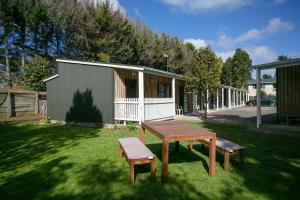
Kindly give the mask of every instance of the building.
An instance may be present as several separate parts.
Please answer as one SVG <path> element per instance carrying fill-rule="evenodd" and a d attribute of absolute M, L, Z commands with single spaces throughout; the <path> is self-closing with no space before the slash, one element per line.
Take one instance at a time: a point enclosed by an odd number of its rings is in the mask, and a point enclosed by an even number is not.
<path fill-rule="evenodd" d="M 291 59 L 286 61 L 276 62 L 253 66 L 256 71 L 256 75 L 257 79 L 256 86 L 260 90 L 257 90 L 257 127 L 260 127 L 261 123 L 261 102 L 260 91 L 261 79 L 260 81 L 261 70 L 272 69 L 276 68 L 277 102 L 277 118 L 279 122 L 284 120 L 288 125 L 291 120 L 299 120 L 300 116 L 300 58 L 296 59 Z"/>
<path fill-rule="evenodd" d="M 185 83 L 182 75 L 177 74 L 142 66 L 127 65 L 93 62 L 57 59 L 57 66 L 58 74 L 45 79 L 47 92 L 47 115 L 54 120 L 70 122 L 89 122 L 105 124 L 112 124 L 116 121 L 135 121 L 140 123 L 146 120 L 161 120 L 174 119 L 176 113 L 175 111 L 179 109 L 186 113 L 194 113 L 204 111 L 204 105 L 203 96 L 198 92 L 187 92 L 185 88 Z M 207 106 L 210 111 L 221 109 L 231 108 L 244 105 L 248 97 L 247 91 L 235 88 L 222 86 L 215 94 L 210 94 L 206 93 L 209 97 L 209 102 Z"/>
<path fill-rule="evenodd" d="M 57 59 L 57 66 L 58 74 L 44 80 L 46 82 L 47 96 L 47 114 L 51 119 L 69 122 L 91 122 L 105 124 L 111 124 L 117 121 L 133 121 L 140 122 L 146 120 L 152 120 L 173 119 L 175 116 L 175 109 L 179 106 L 183 107 L 185 112 L 192 112 L 192 102 L 189 94 L 185 93 L 183 77 L 177 74 L 151 68 L 140 66 L 125 65 L 67 60 Z"/>
<path fill-rule="evenodd" d="M 276 80 L 274 79 L 261 79 L 261 91 L 265 92 L 266 94 L 267 95 L 276 96 Z M 251 99 L 255 99 L 256 97 L 256 80 L 252 80 L 247 82 L 247 86 L 249 94 L 249 96 Z"/>

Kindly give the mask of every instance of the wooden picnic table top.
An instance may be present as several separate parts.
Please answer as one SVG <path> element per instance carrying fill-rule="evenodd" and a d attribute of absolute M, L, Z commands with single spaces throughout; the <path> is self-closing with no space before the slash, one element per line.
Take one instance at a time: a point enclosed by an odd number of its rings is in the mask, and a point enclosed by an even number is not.
<path fill-rule="evenodd" d="M 201 128 L 194 127 L 190 125 L 180 121 L 145 121 L 147 122 L 142 122 L 141 126 L 144 128 L 148 129 L 150 131 L 158 137 L 162 139 L 166 138 L 170 138 L 171 139 L 175 137 L 184 139 L 185 137 L 202 136 L 206 138 L 212 136 L 216 136 L 216 134 L 205 129 Z"/>

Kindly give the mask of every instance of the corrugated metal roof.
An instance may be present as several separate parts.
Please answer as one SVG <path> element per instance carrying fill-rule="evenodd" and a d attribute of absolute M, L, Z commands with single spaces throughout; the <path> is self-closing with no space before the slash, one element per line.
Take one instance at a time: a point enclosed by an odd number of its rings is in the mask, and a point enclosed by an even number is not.
<path fill-rule="evenodd" d="M 294 59 L 290 59 L 286 61 L 279 61 L 268 63 L 258 65 L 254 65 L 253 68 L 265 69 L 278 68 L 294 66 L 300 66 L 300 58 L 296 58 Z"/>

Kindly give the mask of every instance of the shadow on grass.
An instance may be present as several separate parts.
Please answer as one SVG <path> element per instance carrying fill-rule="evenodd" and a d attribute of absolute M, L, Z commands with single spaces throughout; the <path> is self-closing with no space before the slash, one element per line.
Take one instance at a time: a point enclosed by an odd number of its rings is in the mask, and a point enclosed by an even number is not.
<path fill-rule="evenodd" d="M 0 142 L 1 140 L 0 149 L 1 152 L 0 157 L 0 170 L 11 170 L 15 169 L 20 166 L 23 166 L 34 161 L 37 161 L 51 154 L 55 154 L 60 148 L 64 148 L 76 145 L 79 139 L 87 138 L 96 137 L 97 129 L 75 127 L 49 125 L 49 126 L 20 125 L 7 124 L 7 123 L 0 125 Z"/>
<path fill-rule="evenodd" d="M 292 137 L 284 135 L 272 134 L 251 131 L 245 126 L 239 126 L 204 123 L 201 126 L 215 132 L 219 136 L 241 145 L 246 146 L 245 163 L 245 168 L 241 170 L 238 167 L 238 156 L 231 157 L 232 170 L 237 173 L 244 179 L 244 186 L 254 192 L 264 194 L 269 198 L 274 199 L 300 199 L 300 194 L 298 188 L 300 188 L 300 148 L 298 148 L 300 141 L 300 137 Z M 230 191 L 230 187 L 227 190 L 223 192 L 226 197 L 234 196 L 234 191 Z M 199 123 L 191 123 L 195 125 L 199 125 Z M 220 152 L 218 156 L 223 156 Z M 222 162 L 220 158 L 216 159 Z"/>
<path fill-rule="evenodd" d="M 1 199 L 75 199 L 168 199 L 180 200 L 181 199 L 209 199 L 203 194 L 196 187 L 183 177 L 170 178 L 169 183 L 164 185 L 159 181 L 159 174 L 156 174 L 158 180 L 154 182 L 149 181 L 145 176 L 149 176 L 149 172 L 139 177 L 133 188 L 129 183 L 129 168 L 128 163 L 121 159 L 117 158 L 111 158 L 112 155 L 117 156 L 117 148 L 115 154 L 104 155 L 99 150 L 92 153 L 97 157 L 93 160 L 86 160 L 78 165 L 77 160 L 78 152 L 74 152 L 75 160 L 70 159 L 68 154 L 61 153 L 62 149 L 76 147 L 76 151 L 80 142 L 97 137 L 98 130 L 94 128 L 86 128 L 62 126 L 42 126 L 22 125 L 0 124 L 0 138 L 1 144 L 0 149 L 1 153 L 0 158 L 0 189 Z M 188 162 L 190 158 L 195 159 L 196 157 L 182 148 L 179 157 L 189 155 L 185 160 Z M 154 149 L 161 153 L 161 145 L 155 145 Z M 108 147 L 113 149 L 112 144 L 107 144 L 103 143 L 102 145 L 112 145 Z M 102 154 L 105 158 L 100 158 Z"/>
<path fill-rule="evenodd" d="M 180 143 L 179 150 L 177 153 L 175 150 L 175 142 L 171 142 L 169 148 L 169 164 L 178 163 L 186 163 L 190 162 L 201 161 L 202 164 L 207 172 L 208 174 L 209 168 L 207 161 L 195 153 L 196 152 L 190 151 L 188 149 L 186 143 Z M 147 146 L 157 157 L 161 162 L 162 160 L 162 143 L 153 143 L 151 144 L 147 144 Z"/>

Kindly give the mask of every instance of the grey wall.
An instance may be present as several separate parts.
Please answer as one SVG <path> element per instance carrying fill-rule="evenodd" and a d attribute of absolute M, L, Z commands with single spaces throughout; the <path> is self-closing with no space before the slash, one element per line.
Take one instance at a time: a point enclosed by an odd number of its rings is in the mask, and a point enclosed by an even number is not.
<path fill-rule="evenodd" d="M 58 77 L 47 82 L 47 114 L 51 119 L 67 121 L 84 122 L 107 123 L 114 123 L 114 69 L 106 67 L 84 65 L 64 63 L 58 63 L 58 71 L 59 77 Z"/>

